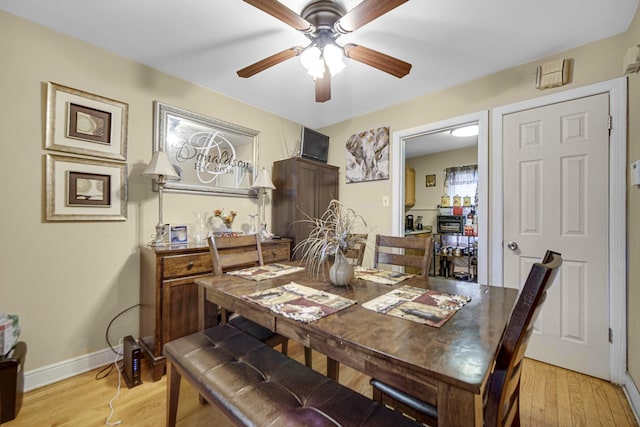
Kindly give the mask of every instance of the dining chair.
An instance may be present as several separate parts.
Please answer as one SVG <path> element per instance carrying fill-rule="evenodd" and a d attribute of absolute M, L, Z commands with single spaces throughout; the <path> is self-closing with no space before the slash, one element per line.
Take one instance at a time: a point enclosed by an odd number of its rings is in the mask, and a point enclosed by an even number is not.
<path fill-rule="evenodd" d="M 351 247 L 346 251 L 345 255 L 349 262 L 351 264 L 355 266 L 361 266 L 363 261 L 364 256 L 368 237 L 368 234 L 364 233 L 364 234 L 358 233 L 360 234 L 355 234 L 355 236 L 359 242 L 358 244 L 353 247 Z"/>
<path fill-rule="evenodd" d="M 212 260 L 214 275 L 219 276 L 228 271 L 254 266 L 264 265 L 260 240 L 258 234 L 252 235 L 230 236 L 209 236 L 207 240 Z M 235 314 L 229 315 L 226 309 L 220 309 L 222 323 L 227 323 L 272 347 L 281 346 L 281 352 L 286 355 L 288 351 L 288 338 L 278 334 L 252 321 Z M 204 305 L 204 289 L 201 288 L 202 295 L 199 299 Z"/>
<path fill-rule="evenodd" d="M 400 266 L 414 268 L 420 271 L 419 275 L 426 277 L 429 271 L 433 250 L 433 236 L 429 236 L 425 238 L 388 236 L 377 234 L 375 246 L 374 261 L 373 267 L 378 268 L 379 264 L 383 264 Z M 404 250 L 401 252 L 397 251 L 400 249 Z"/>
<path fill-rule="evenodd" d="M 483 415 L 484 426 L 490 427 L 499 426 L 519 426 L 519 397 L 522 363 L 528 342 L 533 330 L 533 325 L 546 296 L 547 289 L 552 284 L 562 262 L 562 257 L 558 252 L 547 251 L 541 262 L 533 265 L 518 298 L 502 336 L 483 398 L 484 406 Z M 411 396 L 378 380 L 372 379 L 370 382 L 373 387 L 373 399 L 397 410 L 421 422 L 434 426 L 438 424 L 438 408 Z"/>

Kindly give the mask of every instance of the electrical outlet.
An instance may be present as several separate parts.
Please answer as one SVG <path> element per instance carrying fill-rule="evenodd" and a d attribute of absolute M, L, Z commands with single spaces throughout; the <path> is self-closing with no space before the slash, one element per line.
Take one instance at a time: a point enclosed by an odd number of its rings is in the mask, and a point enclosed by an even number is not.
<path fill-rule="evenodd" d="M 382 206 L 384 207 L 388 207 L 389 205 L 389 197 L 388 195 L 384 195 L 383 197 L 382 195 Z"/>

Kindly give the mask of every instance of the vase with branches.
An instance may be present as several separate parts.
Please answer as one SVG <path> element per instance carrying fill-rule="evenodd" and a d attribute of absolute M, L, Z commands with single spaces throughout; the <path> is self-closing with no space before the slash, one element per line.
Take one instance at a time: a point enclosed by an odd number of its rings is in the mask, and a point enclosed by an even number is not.
<path fill-rule="evenodd" d="M 307 219 L 300 221 L 310 224 L 311 230 L 308 237 L 296 244 L 293 251 L 294 255 L 299 254 L 308 272 L 315 277 L 324 276 L 324 266 L 333 258 L 342 262 L 346 261 L 345 255 L 349 250 L 366 243 L 366 235 L 358 233 L 368 226 L 365 219 L 350 208 L 345 207 L 340 201 L 333 199 L 329 204 L 327 209 L 320 218 L 307 217 Z M 347 261 L 347 265 L 351 268 L 351 275 L 354 269 Z"/>

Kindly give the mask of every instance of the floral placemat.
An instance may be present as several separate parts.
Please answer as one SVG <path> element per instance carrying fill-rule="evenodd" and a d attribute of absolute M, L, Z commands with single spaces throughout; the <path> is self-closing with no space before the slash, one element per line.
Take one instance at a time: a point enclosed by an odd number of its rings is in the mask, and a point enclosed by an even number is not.
<path fill-rule="evenodd" d="M 291 281 L 289 284 L 269 289 L 264 290 L 243 296 L 246 299 L 267 307 L 272 311 L 289 318 L 306 323 L 312 322 L 330 314 L 337 312 L 356 303 L 356 301 L 336 295 L 301 285 Z"/>
<path fill-rule="evenodd" d="M 472 299 L 467 296 L 450 294 L 430 289 L 425 289 L 408 286 L 403 286 L 361 305 L 367 309 L 439 328 L 460 309 Z"/>
<path fill-rule="evenodd" d="M 354 269 L 354 277 L 383 284 L 393 285 L 410 278 L 415 276 L 412 274 L 405 273 L 387 270 L 381 270 L 373 268 L 365 268 L 357 265 Z"/>
<path fill-rule="evenodd" d="M 273 263 L 275 264 L 269 264 L 262 266 L 257 266 L 239 270 L 229 271 L 226 274 L 239 276 L 250 280 L 259 281 L 293 273 L 304 269 L 304 267 L 281 264 Z"/>

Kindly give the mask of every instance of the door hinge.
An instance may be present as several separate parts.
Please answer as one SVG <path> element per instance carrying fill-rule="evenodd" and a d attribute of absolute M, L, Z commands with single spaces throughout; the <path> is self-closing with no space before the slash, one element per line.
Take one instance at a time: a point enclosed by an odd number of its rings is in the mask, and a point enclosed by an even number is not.
<path fill-rule="evenodd" d="M 610 114 L 608 117 L 608 125 L 607 123 L 609 133 L 610 135 L 612 128 L 612 117 Z"/>
<path fill-rule="evenodd" d="M 609 343 L 613 343 L 613 333 L 611 328 L 609 328 L 608 331 L 608 337 Z"/>

